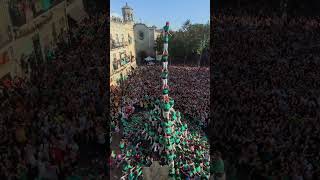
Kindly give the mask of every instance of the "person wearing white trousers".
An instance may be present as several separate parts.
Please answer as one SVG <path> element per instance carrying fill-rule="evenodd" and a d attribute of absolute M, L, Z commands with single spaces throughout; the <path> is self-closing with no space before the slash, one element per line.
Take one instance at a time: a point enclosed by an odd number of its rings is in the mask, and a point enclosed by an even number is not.
<path fill-rule="evenodd" d="M 163 86 L 167 86 L 168 79 L 162 79 L 163 83 Z"/>
<path fill-rule="evenodd" d="M 154 142 L 152 146 L 153 151 L 156 152 L 160 149 L 160 147 L 158 143 Z"/>
<path fill-rule="evenodd" d="M 168 120 L 170 117 L 170 111 L 165 112 L 167 111 L 163 111 L 163 116 L 167 118 Z"/>
<path fill-rule="evenodd" d="M 168 62 L 163 62 L 163 70 L 168 70 Z"/>
<path fill-rule="evenodd" d="M 168 43 L 164 43 L 163 51 L 169 52 L 168 51 Z"/>

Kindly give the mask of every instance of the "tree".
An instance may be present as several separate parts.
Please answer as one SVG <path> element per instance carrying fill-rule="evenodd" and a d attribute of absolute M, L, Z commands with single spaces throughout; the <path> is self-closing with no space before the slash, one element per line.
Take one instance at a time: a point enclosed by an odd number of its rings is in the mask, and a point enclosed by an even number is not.
<path fill-rule="evenodd" d="M 189 40 L 191 41 L 192 49 L 193 52 L 196 53 L 197 57 L 197 63 L 199 67 L 203 52 L 208 45 L 209 44 L 210 32 L 209 24 L 195 24 L 191 26 L 189 32 L 190 33 L 189 37 L 193 37 Z"/>
<path fill-rule="evenodd" d="M 188 33 L 187 33 L 191 25 L 191 21 L 189 19 L 183 24 L 182 28 L 183 32 L 183 35 L 184 39 L 188 39 L 189 38 Z M 184 46 L 183 50 L 184 48 L 184 65 L 185 65 L 188 53 L 189 51 L 190 53 L 191 47 L 190 49 L 190 44 L 186 43 L 188 42 L 187 40 L 185 44 L 184 42 L 183 44 Z"/>
<path fill-rule="evenodd" d="M 170 65 L 173 58 L 183 58 L 184 64 L 186 64 L 187 59 L 194 53 L 200 52 L 197 54 L 201 57 L 204 50 L 209 47 L 210 31 L 210 27 L 209 22 L 206 24 L 191 24 L 190 20 L 187 20 L 181 27 L 178 31 L 172 32 L 171 31 L 172 36 L 169 37 L 169 61 Z M 155 50 L 162 52 L 163 46 L 163 39 L 161 34 L 156 40 L 155 46 Z"/>
<path fill-rule="evenodd" d="M 160 36 L 159 36 L 156 38 L 155 47 L 154 46 L 155 51 L 160 52 L 161 53 L 163 49 L 163 36 L 161 32 Z"/>
<path fill-rule="evenodd" d="M 183 23 L 182 30 L 184 32 L 188 31 L 188 29 L 189 29 L 191 25 L 191 21 L 189 19 L 187 20 Z"/>
<path fill-rule="evenodd" d="M 201 64 L 201 61 L 203 53 L 207 46 L 207 41 L 208 41 L 205 36 L 204 34 L 204 38 L 201 40 L 200 41 L 196 50 L 196 54 L 198 55 L 198 59 L 197 62 L 199 68 Z"/>

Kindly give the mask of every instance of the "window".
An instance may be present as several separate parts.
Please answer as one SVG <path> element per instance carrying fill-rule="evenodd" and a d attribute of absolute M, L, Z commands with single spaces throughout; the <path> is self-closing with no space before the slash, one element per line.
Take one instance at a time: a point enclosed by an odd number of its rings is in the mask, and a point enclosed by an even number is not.
<path fill-rule="evenodd" d="M 116 54 L 114 52 L 113 56 L 113 60 L 116 60 Z"/>
<path fill-rule="evenodd" d="M 117 33 L 116 36 L 116 42 L 119 43 L 119 37 Z"/>
<path fill-rule="evenodd" d="M 131 37 L 129 33 L 128 36 L 128 43 L 131 44 Z"/>
<path fill-rule="evenodd" d="M 57 34 L 56 29 L 56 25 L 53 21 L 52 26 L 52 30 L 53 42 L 56 43 L 57 41 Z"/>
<path fill-rule="evenodd" d="M 118 69 L 118 65 L 117 61 L 113 61 L 113 69 L 116 70 Z"/>
<path fill-rule="evenodd" d="M 133 55 L 131 50 L 130 53 L 130 61 L 133 62 Z"/>
<path fill-rule="evenodd" d="M 116 70 L 118 69 L 118 64 L 116 58 L 116 54 L 113 54 L 113 69 Z"/>
<path fill-rule="evenodd" d="M 142 40 L 144 39 L 144 33 L 141 31 L 139 31 L 139 39 Z"/>

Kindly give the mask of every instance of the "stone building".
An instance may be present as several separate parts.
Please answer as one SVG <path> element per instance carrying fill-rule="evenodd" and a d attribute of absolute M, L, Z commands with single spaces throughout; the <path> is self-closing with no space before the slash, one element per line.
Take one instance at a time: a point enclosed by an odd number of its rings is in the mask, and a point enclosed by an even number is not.
<path fill-rule="evenodd" d="M 142 64 L 144 60 L 144 58 L 148 56 L 155 57 L 156 57 L 156 52 L 154 48 L 157 37 L 160 36 L 161 32 L 161 31 L 156 28 L 156 26 L 149 27 L 145 24 L 141 23 L 136 23 L 134 26 L 134 35 L 136 47 L 135 48 L 137 56 L 137 60 L 138 64 Z"/>
<path fill-rule="evenodd" d="M 154 49 L 155 45 L 155 39 L 159 36 L 161 32 L 155 26 L 149 27 L 142 23 L 135 23 L 134 18 L 133 9 L 126 4 L 122 9 L 122 17 L 110 16 L 110 48 L 111 46 L 110 55 L 110 84 L 115 85 L 120 83 L 121 79 L 125 79 L 128 73 L 138 65 L 136 64 L 141 64 L 146 56 L 156 57 L 156 53 Z M 129 61 L 127 63 L 122 59 L 126 59 Z"/>
<path fill-rule="evenodd" d="M 13 50 L 12 45 L 13 37 L 11 28 L 12 28 L 9 15 L 8 12 L 8 5 L 5 1 L 1 0 L 0 1 L 0 79 L 7 77 L 11 77 L 10 76 L 11 71 L 14 71 L 15 67 L 15 64 L 13 58 Z"/>
<path fill-rule="evenodd" d="M 82 0 L 58 0 L 52 1 L 48 0 L 38 1 L 27 1 L 27 4 L 23 1 L 7 0 L 0 0 L 0 81 L 4 78 L 11 78 L 15 76 L 26 77 L 28 78 L 32 69 L 36 69 L 38 64 L 48 60 L 47 55 L 50 51 L 53 51 L 59 41 L 68 41 L 67 34 L 69 29 L 67 16 L 70 12 L 71 16 L 74 11 L 74 7 L 81 7 Z M 23 5 L 25 9 L 18 8 Z M 73 11 L 69 10 L 71 6 Z M 84 15 L 82 12 L 81 16 Z"/>
<path fill-rule="evenodd" d="M 133 16 L 133 9 L 126 4 L 122 9 L 122 18 L 112 16 L 110 19 L 110 85 L 116 85 L 118 84 L 127 77 L 128 73 L 137 66 L 136 61 L 134 34 L 133 25 L 134 25 Z"/>

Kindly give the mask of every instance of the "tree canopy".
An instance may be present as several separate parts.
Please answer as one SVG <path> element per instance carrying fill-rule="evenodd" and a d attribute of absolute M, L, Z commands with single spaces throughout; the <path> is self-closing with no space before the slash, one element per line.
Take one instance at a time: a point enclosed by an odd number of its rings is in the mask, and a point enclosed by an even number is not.
<path fill-rule="evenodd" d="M 186 21 L 179 30 L 171 33 L 173 35 L 169 37 L 169 48 L 170 56 L 173 57 L 181 58 L 185 58 L 189 57 L 193 55 L 197 55 L 201 56 L 201 55 L 204 51 L 208 49 L 210 40 L 210 27 L 209 22 L 206 24 L 192 24 L 190 20 L 186 20 Z M 162 52 L 163 44 L 162 38 L 163 40 L 162 34 L 161 36 L 157 38 L 155 47 L 158 52 Z"/>

